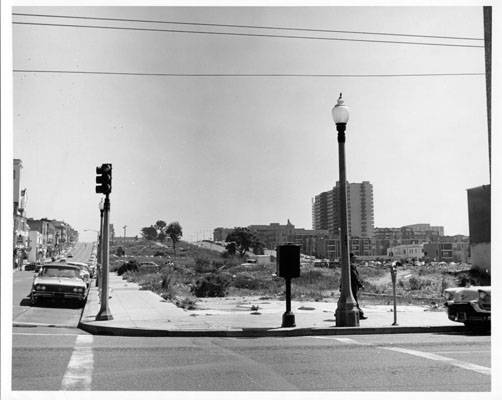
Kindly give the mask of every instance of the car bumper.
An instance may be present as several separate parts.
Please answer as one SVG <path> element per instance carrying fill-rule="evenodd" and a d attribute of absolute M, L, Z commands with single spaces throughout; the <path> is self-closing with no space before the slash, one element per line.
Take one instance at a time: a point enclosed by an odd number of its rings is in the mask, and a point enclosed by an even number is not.
<path fill-rule="evenodd" d="M 86 299 L 87 293 L 75 293 L 53 292 L 46 292 L 48 291 L 40 292 L 41 291 L 35 292 L 35 291 L 31 293 L 35 299 L 43 299 L 66 300 L 75 300 L 82 301 Z"/>
<path fill-rule="evenodd" d="M 480 308 L 476 302 L 460 303 L 446 302 L 448 318 L 453 321 L 465 323 L 487 322 L 491 320 L 491 311 Z"/>

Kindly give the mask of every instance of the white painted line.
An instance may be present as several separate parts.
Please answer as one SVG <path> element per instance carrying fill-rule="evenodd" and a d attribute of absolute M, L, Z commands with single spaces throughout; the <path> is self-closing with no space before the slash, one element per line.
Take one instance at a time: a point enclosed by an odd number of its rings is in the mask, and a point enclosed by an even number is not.
<path fill-rule="evenodd" d="M 93 335 L 78 335 L 75 344 L 72 355 L 65 374 L 62 381 L 61 390 L 91 390 L 92 375 L 93 369 L 93 353 L 92 349 Z"/>
<path fill-rule="evenodd" d="M 491 368 L 467 362 L 442 356 L 436 353 L 488 353 L 492 352 L 488 350 L 474 351 L 448 351 L 432 353 L 423 352 L 399 347 L 389 347 L 377 346 L 377 348 L 399 352 L 412 355 L 437 361 L 445 362 L 454 366 L 486 375 L 491 375 Z M 365 346 L 371 346 L 371 343 L 362 343 L 349 338 L 342 338 L 318 336 L 314 336 L 312 338 L 330 340 L 335 340 L 344 343 Z"/>
<path fill-rule="evenodd" d="M 313 336 L 313 338 L 320 339 L 329 340 L 333 340 L 348 344 L 360 345 L 361 346 L 367 346 L 371 344 L 366 344 L 355 340 L 350 338 L 344 338 L 324 336 Z"/>
<path fill-rule="evenodd" d="M 486 367 L 471 363 L 453 359 L 436 354 L 432 353 L 428 353 L 414 350 L 396 347 L 379 347 L 386 350 L 399 352 L 436 361 L 444 362 L 464 369 L 473 371 L 482 374 L 487 375 L 491 375 L 491 368 Z"/>
<path fill-rule="evenodd" d="M 80 334 L 76 333 L 23 333 L 19 332 L 17 333 L 12 333 L 13 336 L 17 335 L 22 336 L 76 336 Z"/>
<path fill-rule="evenodd" d="M 352 339 L 348 338 L 333 338 L 333 339 L 343 343 L 349 344 L 353 344 L 362 345 L 362 343 Z"/>
<path fill-rule="evenodd" d="M 467 354 L 486 353 L 491 353 L 491 350 L 476 350 L 462 351 L 458 351 L 452 350 L 454 351 L 437 351 L 434 353 L 439 354 Z"/>

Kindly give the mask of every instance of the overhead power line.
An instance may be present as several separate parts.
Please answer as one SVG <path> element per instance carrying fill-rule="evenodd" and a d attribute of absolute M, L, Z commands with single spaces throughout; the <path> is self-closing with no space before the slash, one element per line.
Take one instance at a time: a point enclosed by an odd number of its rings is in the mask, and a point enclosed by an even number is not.
<path fill-rule="evenodd" d="M 306 36 L 281 35 L 269 34 L 225 32 L 203 31 L 169 29 L 148 28 L 128 27 L 124 27 L 93 25 L 66 24 L 46 23 L 22 22 L 13 22 L 13 24 L 20 25 L 30 25 L 34 26 L 79 28 L 96 29 L 123 30 L 138 31 L 163 32 L 196 34 L 213 35 L 239 36 L 254 37 L 284 38 L 291 39 L 304 39 L 315 40 L 336 41 L 359 42 L 397 44 L 435 46 L 457 47 L 476 48 L 485 48 L 481 45 L 471 45 L 444 43 L 423 42 L 403 41 L 380 40 L 366 39 L 340 38 L 328 37 Z"/>
<path fill-rule="evenodd" d="M 207 23 L 179 21 L 152 20 L 120 18 L 100 17 L 78 16 L 46 14 L 20 13 L 13 13 L 12 16 L 22 16 L 37 17 L 56 18 L 71 19 L 90 20 L 128 22 L 149 23 L 163 24 L 184 25 L 200 26 L 223 27 L 237 28 L 256 29 L 281 30 L 312 32 L 337 33 L 367 35 L 398 36 L 405 37 L 430 38 L 443 39 L 468 40 L 483 41 L 483 38 L 479 38 L 455 36 L 426 35 L 420 34 L 391 33 L 387 32 L 378 32 L 358 31 L 309 28 L 274 26 L 241 25 L 235 24 Z"/>
<path fill-rule="evenodd" d="M 63 70 L 49 70 L 27 69 L 14 69 L 13 73 L 34 73 L 57 74 L 74 74 L 97 75 L 113 75 L 136 76 L 178 77 L 288 77 L 299 78 L 303 77 L 324 78 L 345 78 L 394 77 L 433 77 L 456 76 L 483 76 L 485 73 L 426 73 L 392 74 L 244 74 L 222 73 L 154 73 L 132 72 L 93 71 Z"/>

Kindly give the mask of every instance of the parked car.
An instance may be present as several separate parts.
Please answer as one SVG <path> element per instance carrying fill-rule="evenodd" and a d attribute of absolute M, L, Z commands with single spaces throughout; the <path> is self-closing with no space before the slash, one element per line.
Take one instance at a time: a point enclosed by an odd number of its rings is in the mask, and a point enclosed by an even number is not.
<path fill-rule="evenodd" d="M 60 263 L 51 263 L 43 265 L 38 274 L 34 278 L 30 298 L 33 305 L 37 304 L 40 299 L 51 299 L 56 301 L 69 300 L 75 300 L 84 303 L 87 297 L 88 292 L 88 288 L 81 276 L 80 269 L 76 266 Z"/>
<path fill-rule="evenodd" d="M 89 287 L 91 278 L 93 277 L 91 269 L 88 264 L 82 262 L 70 261 L 69 261 L 65 264 L 76 266 L 81 270 L 81 274 L 82 278 L 86 283 Z"/>
<path fill-rule="evenodd" d="M 467 327 L 482 326 L 489 326 L 491 322 L 491 286 L 471 286 L 469 287 L 458 287 L 445 289 L 444 293 L 446 300 L 445 306 L 447 307 L 448 318 L 453 321 L 464 323 Z"/>
<path fill-rule="evenodd" d="M 157 272 L 159 269 L 160 268 L 158 264 L 152 261 L 146 261 L 144 262 L 140 262 L 139 264 L 139 268 L 145 270 L 149 270 Z"/>
<path fill-rule="evenodd" d="M 31 271 L 38 272 L 40 269 L 42 265 L 41 263 L 37 262 L 31 262 L 33 263 L 29 263 L 24 266 L 24 270 L 27 271 Z"/>

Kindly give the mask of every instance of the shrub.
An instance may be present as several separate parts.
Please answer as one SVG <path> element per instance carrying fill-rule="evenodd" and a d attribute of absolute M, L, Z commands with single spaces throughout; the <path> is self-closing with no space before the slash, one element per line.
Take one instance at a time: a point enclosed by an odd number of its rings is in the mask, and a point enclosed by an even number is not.
<path fill-rule="evenodd" d="M 117 249 L 115 254 L 120 257 L 123 257 L 121 256 L 125 255 L 125 253 L 124 249 L 123 249 L 120 245 Z"/>
<path fill-rule="evenodd" d="M 204 257 L 196 257 L 195 259 L 195 263 L 193 268 L 196 273 L 208 273 L 216 271 L 217 268 L 214 262 L 208 258 Z"/>
<path fill-rule="evenodd" d="M 225 297 L 230 282 L 227 277 L 221 274 L 215 275 L 207 275 L 196 281 L 191 290 L 193 294 L 197 297 Z"/>
<path fill-rule="evenodd" d="M 252 290 L 260 288 L 262 286 L 260 280 L 254 277 L 251 273 L 245 272 L 241 272 L 236 275 L 231 284 L 233 287 L 240 288 L 252 289 Z"/>
<path fill-rule="evenodd" d="M 154 257 L 164 257 L 165 255 L 165 253 L 160 251 L 158 251 L 154 253 Z"/>
<path fill-rule="evenodd" d="M 422 279 L 414 277 L 411 277 L 409 280 L 410 290 L 421 290 L 428 286 L 431 286 L 432 282 L 430 280 L 426 279 Z"/>
<path fill-rule="evenodd" d="M 192 310 L 196 309 L 196 302 L 197 300 L 192 298 L 186 297 L 182 297 L 184 298 L 177 298 L 175 302 L 176 306 L 188 310 Z"/>
<path fill-rule="evenodd" d="M 121 276 L 122 275 L 126 272 L 131 271 L 137 272 L 139 268 L 138 263 L 136 260 L 131 260 L 126 263 L 122 264 L 123 265 L 119 267 L 117 271 L 117 275 Z"/>

